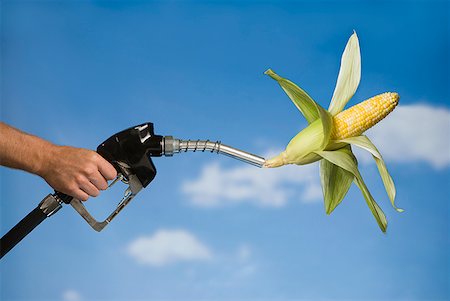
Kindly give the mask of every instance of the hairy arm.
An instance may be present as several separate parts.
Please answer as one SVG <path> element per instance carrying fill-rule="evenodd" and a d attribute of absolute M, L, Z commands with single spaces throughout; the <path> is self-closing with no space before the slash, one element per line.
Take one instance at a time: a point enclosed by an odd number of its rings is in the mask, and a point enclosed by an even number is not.
<path fill-rule="evenodd" d="M 107 188 L 107 180 L 113 179 L 117 174 L 113 166 L 102 157 L 93 151 L 85 149 L 66 146 L 58 146 L 38 137 L 25 133 L 0 121 L 0 164 L 11 168 L 20 169 L 41 176 L 51 186 L 56 190 L 65 193 L 81 200 L 86 200 L 91 196 L 97 196 L 99 191 Z"/>

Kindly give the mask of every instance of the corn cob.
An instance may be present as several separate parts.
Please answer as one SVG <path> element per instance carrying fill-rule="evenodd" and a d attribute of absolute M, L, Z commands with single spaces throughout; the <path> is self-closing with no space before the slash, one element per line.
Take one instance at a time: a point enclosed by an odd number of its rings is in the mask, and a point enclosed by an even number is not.
<path fill-rule="evenodd" d="M 373 126 L 388 115 L 396 106 L 399 100 L 399 96 L 397 93 L 385 92 L 387 93 L 380 94 L 358 104 L 340 113 L 333 117 L 333 130 L 330 138 L 333 140 L 338 140 L 358 136 Z"/>

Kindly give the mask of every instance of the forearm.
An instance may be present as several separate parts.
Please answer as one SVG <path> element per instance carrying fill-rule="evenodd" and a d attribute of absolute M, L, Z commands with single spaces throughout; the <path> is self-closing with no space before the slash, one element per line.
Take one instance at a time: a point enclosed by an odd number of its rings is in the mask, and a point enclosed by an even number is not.
<path fill-rule="evenodd" d="M 51 156 L 52 152 L 56 146 L 53 144 L 43 139 L 23 132 L 7 125 L 0 121 L 0 165 L 23 170 L 32 173 L 40 175 L 46 163 Z"/>

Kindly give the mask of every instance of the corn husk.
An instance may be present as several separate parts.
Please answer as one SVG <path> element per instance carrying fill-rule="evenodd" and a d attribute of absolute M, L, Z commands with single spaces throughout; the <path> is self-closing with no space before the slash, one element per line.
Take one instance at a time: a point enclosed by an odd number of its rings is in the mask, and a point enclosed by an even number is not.
<path fill-rule="evenodd" d="M 292 101 L 294 104 L 300 111 L 308 122 L 309 123 L 313 122 L 319 118 L 319 113 L 317 109 L 318 105 L 320 107 L 305 91 L 289 80 L 281 77 L 269 68 L 265 73 L 278 82 L 281 87 Z"/>
<path fill-rule="evenodd" d="M 352 98 L 358 87 L 361 75 L 361 61 L 358 37 L 354 31 L 348 42 L 341 59 L 341 65 L 336 85 L 328 111 L 321 106 L 306 92 L 291 81 L 278 75 L 269 68 L 265 73 L 278 82 L 281 87 L 306 119 L 309 125 L 292 138 L 285 150 L 278 155 L 266 161 L 264 167 L 277 167 L 287 164 L 305 165 L 320 160 L 320 174 L 326 214 L 330 214 L 342 201 L 350 188 L 352 181 L 360 189 L 367 204 L 382 231 L 385 232 L 387 228 L 387 221 L 383 212 L 371 195 L 358 169 L 358 162 L 352 151 L 351 144 L 371 152 L 375 161 L 392 206 L 399 212 L 404 211 L 395 206 L 396 191 L 392 178 L 388 172 L 384 161 L 380 153 L 370 140 L 365 136 L 352 137 L 339 140 L 330 139 L 333 128 L 333 117 L 342 111 L 347 103 Z"/>
<path fill-rule="evenodd" d="M 341 203 L 343 199 L 346 195 L 354 179 L 354 177 L 352 173 L 334 164 L 327 160 L 320 160 L 320 175 L 324 199 L 325 210 L 327 214 L 331 214 L 336 207 Z M 351 147 L 348 145 L 344 147 L 351 152 Z M 356 157 L 352 156 L 356 164 L 357 164 Z"/>
<path fill-rule="evenodd" d="M 368 206 L 376 220 L 380 228 L 384 232 L 386 232 L 387 226 L 387 221 L 384 213 L 373 198 L 368 189 L 361 175 L 353 158 L 354 156 L 350 150 L 346 148 L 342 148 L 335 151 L 320 151 L 316 153 L 326 160 L 338 166 L 351 173 L 354 177 L 354 181 L 355 183 L 361 191 L 365 199 Z"/>
<path fill-rule="evenodd" d="M 382 156 L 378 150 L 368 137 L 364 135 L 361 136 L 348 138 L 338 141 L 341 142 L 348 143 L 357 146 L 370 152 L 372 156 L 375 161 L 380 175 L 391 203 L 395 210 L 399 212 L 403 212 L 404 210 L 396 207 L 395 202 L 396 191 L 395 186 L 393 180 L 388 171 L 385 163 Z"/>
<path fill-rule="evenodd" d="M 341 60 L 341 65 L 336 85 L 328 111 L 334 116 L 343 110 L 345 106 L 355 93 L 359 84 L 361 76 L 361 62 L 359 42 L 355 31 L 350 38 L 344 50 Z"/>

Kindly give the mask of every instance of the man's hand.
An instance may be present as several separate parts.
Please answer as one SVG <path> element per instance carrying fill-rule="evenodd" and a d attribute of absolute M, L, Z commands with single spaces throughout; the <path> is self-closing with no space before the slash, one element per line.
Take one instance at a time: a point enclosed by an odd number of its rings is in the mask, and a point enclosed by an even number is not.
<path fill-rule="evenodd" d="M 65 146 L 58 146 L 51 143 L 38 137 L 27 134 L 0 122 L 0 165 L 24 170 L 38 175 L 45 179 L 49 185 L 56 190 L 82 200 L 87 200 L 89 196 L 97 196 L 99 191 L 107 188 L 107 181 L 115 178 L 117 173 L 113 166 L 107 161 L 95 152 L 90 150 Z"/>
<path fill-rule="evenodd" d="M 48 153 L 48 159 L 43 162 L 41 169 L 36 173 L 46 180 L 48 184 L 56 190 L 74 197 L 81 200 L 86 201 L 91 196 L 95 197 L 99 195 L 100 190 L 105 190 L 108 186 L 107 181 L 115 178 L 117 173 L 113 166 L 96 152 L 90 150 L 65 146 L 54 146 Z"/>

